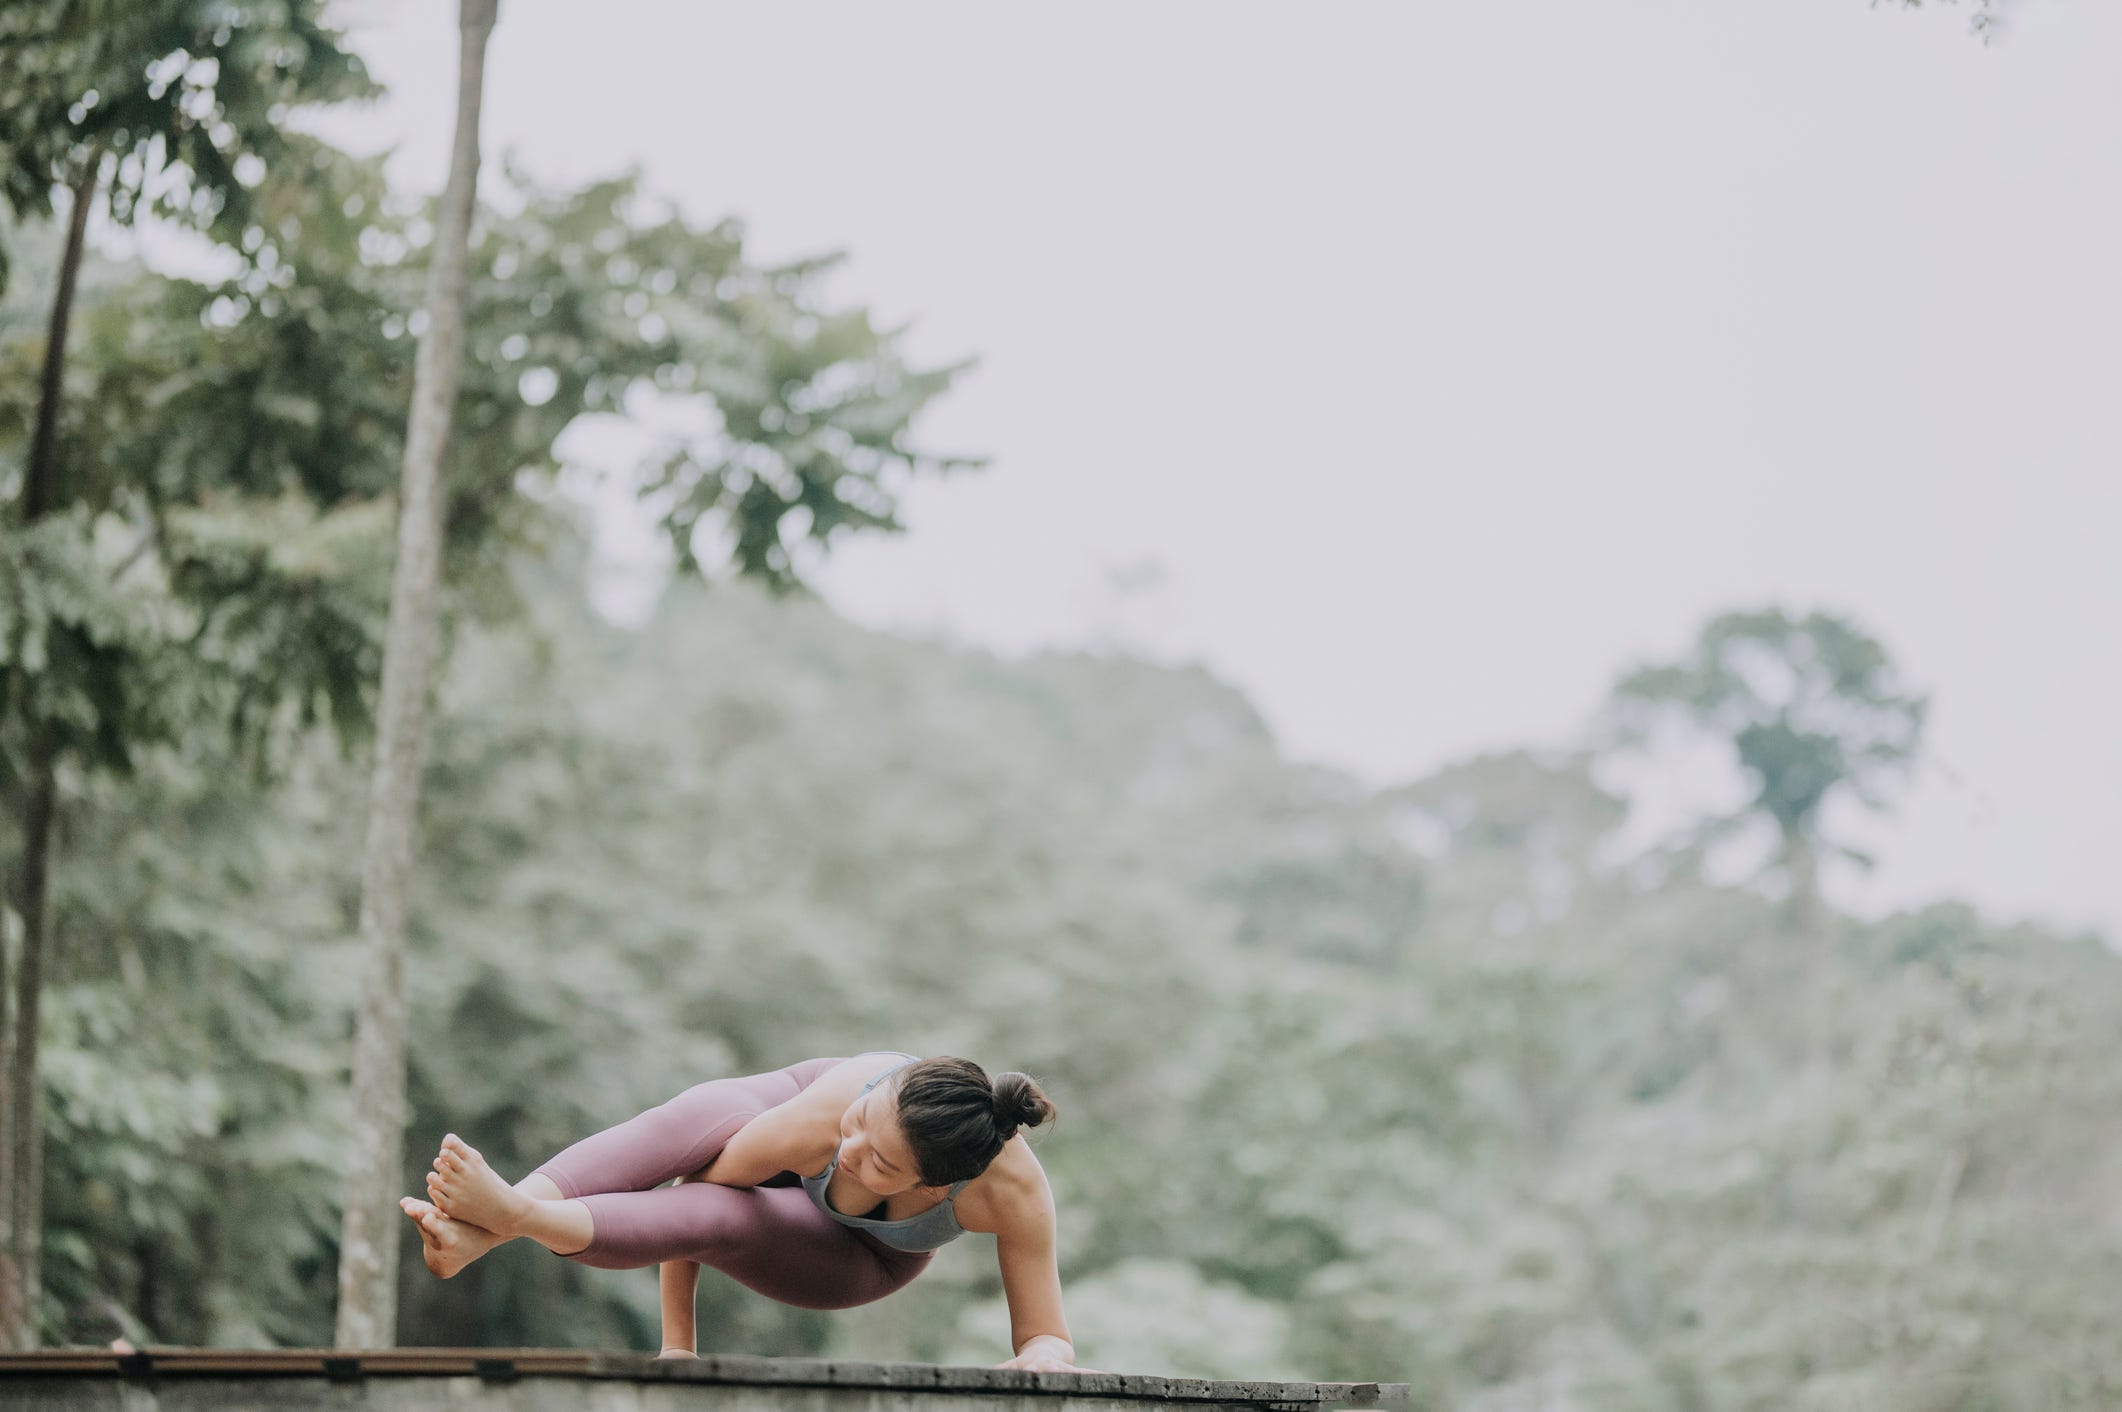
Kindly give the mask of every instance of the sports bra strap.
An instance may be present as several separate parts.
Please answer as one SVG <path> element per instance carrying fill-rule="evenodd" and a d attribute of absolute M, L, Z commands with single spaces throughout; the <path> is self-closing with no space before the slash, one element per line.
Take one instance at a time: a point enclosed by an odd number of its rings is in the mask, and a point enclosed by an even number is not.
<path fill-rule="evenodd" d="M 890 1067 L 875 1076 L 865 1084 L 861 1092 L 866 1094 L 885 1078 L 910 1064 L 918 1061 L 911 1057 L 904 1057 L 901 1062 Z"/>

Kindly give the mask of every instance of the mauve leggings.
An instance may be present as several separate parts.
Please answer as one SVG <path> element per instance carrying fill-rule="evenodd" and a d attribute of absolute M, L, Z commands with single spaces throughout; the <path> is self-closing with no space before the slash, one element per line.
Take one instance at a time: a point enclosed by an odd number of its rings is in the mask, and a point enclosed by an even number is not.
<path fill-rule="evenodd" d="M 593 1243 L 568 1257 L 599 1268 L 634 1268 L 676 1259 L 698 1261 L 781 1303 L 816 1309 L 844 1309 L 877 1300 L 910 1282 L 931 1261 L 931 1252 L 904 1252 L 833 1220 L 814 1205 L 795 1173 L 783 1173 L 752 1189 L 705 1182 L 662 1184 L 705 1167 L 748 1120 L 802 1091 L 840 1060 L 819 1057 L 764 1074 L 707 1081 L 634 1118 L 573 1144 L 536 1169 L 570 1198 L 581 1200 L 593 1214 Z"/>

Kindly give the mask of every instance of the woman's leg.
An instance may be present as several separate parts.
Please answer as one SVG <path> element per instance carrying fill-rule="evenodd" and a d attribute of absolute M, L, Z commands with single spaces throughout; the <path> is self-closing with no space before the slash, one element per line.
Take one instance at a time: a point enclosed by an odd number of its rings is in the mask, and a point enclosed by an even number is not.
<path fill-rule="evenodd" d="M 562 1255 L 587 1254 L 595 1233 L 595 1206 L 580 1198 L 615 1192 L 637 1193 L 707 1165 L 739 1128 L 760 1112 L 798 1094 L 837 1061 L 816 1058 L 763 1074 L 705 1082 L 646 1112 L 568 1147 L 511 1188 L 472 1149 L 454 1136 L 447 1137 L 427 1181 L 433 1208 L 408 1198 L 400 1204 L 421 1227 L 431 1269 L 447 1277 L 498 1244 L 523 1235 Z"/>
<path fill-rule="evenodd" d="M 763 1074 L 713 1080 L 694 1086 L 659 1106 L 573 1144 L 535 1169 L 531 1176 L 546 1178 L 559 1198 L 572 1198 L 597 1193 L 645 1191 L 706 1166 L 741 1126 L 760 1113 L 797 1095 L 837 1060 L 813 1059 Z"/>
<path fill-rule="evenodd" d="M 691 1260 L 718 1270 L 759 1293 L 788 1304 L 811 1309 L 841 1309 L 871 1302 L 909 1283 L 931 1261 L 931 1253 L 900 1251 L 829 1219 L 800 1187 L 733 1188 L 706 1182 L 683 1182 L 673 1187 L 640 1192 L 596 1194 L 581 1199 L 594 1215 L 594 1240 L 569 1258 L 601 1268 L 634 1268 L 671 1260 Z"/>

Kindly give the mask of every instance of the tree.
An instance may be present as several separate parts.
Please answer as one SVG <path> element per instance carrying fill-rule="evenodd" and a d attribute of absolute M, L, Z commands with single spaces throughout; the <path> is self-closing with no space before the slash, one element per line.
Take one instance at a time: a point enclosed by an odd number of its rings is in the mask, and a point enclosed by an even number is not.
<path fill-rule="evenodd" d="M 461 45 L 455 142 L 435 235 L 426 306 L 427 329 L 420 342 L 403 463 L 403 484 L 361 886 L 360 931 L 367 959 L 353 1065 L 354 1116 L 347 1163 L 335 1343 L 338 1347 L 384 1347 L 394 1343 L 396 1271 L 401 1229 L 383 1213 L 392 1206 L 403 1149 L 406 1023 L 404 986 L 406 902 L 438 611 L 437 588 L 446 503 L 443 463 L 462 374 L 467 297 L 467 261 L 479 161 L 478 136 L 486 47 L 495 22 L 497 0 L 462 0 L 459 21 Z"/>
<path fill-rule="evenodd" d="M 1790 890 L 1792 923 L 1801 931 L 1815 933 L 1822 920 L 1817 868 L 1823 851 L 1868 866 L 1870 858 L 1821 835 L 1823 810 L 1833 799 L 1847 797 L 1873 810 L 1885 807 L 1883 786 L 1907 771 L 1920 747 L 1927 702 L 1906 690 L 1881 646 L 1846 619 L 1815 613 L 1799 619 L 1774 609 L 1722 615 L 1705 626 L 1690 653 L 1677 662 L 1638 668 L 1619 680 L 1611 698 L 1625 739 L 1641 743 L 1660 724 L 1673 719 L 1730 745 L 1739 768 L 1749 777 L 1750 796 L 1739 814 L 1708 822 L 1707 837 L 1719 837 L 1751 818 L 1773 824 Z"/>
<path fill-rule="evenodd" d="M 90 215 L 102 202 L 120 223 L 150 210 L 218 232 L 240 218 L 267 158 L 279 152 L 278 128 L 288 104 L 366 93 L 366 76 L 316 18 L 323 0 L 273 6 L 204 7 L 177 0 L 126 6 L 103 0 L 49 0 L 12 6 L 0 20 L 0 199 L 19 217 L 49 214 L 57 188 L 69 193 L 67 233 L 57 267 L 37 383 L 39 392 L 17 495 L 19 571 L 40 574 L 70 591 L 22 597 L 58 615 L 41 623 L 15 618 L 22 642 L 40 644 L 33 659 L 17 659 L 19 688 L 7 701 L 22 726 L 15 760 L 0 761 L 0 778 L 23 824 L 12 899 L 22 938 L 14 976 L 0 975 L 7 1024 L 0 1031 L 6 1073 L 0 1096 L 0 1345 L 26 1348 L 36 1341 L 42 1158 L 38 1079 L 39 1007 L 49 928 L 49 881 L 62 765 L 68 758 L 123 757 L 123 742 L 94 738 L 108 723 L 70 708 L 69 687 L 110 688 L 121 608 L 93 603 L 104 587 L 87 554 L 42 522 L 79 498 L 63 481 L 67 452 L 60 438 L 66 350 Z M 61 680 L 70 662 L 85 669 L 74 684 Z M 0 288 L 10 263 L 0 248 Z"/>
<path fill-rule="evenodd" d="M 1869 857 L 1822 834 L 1824 810 L 1833 799 L 1846 797 L 1874 811 L 1885 807 L 1884 785 L 1906 772 L 1918 755 L 1926 710 L 1924 697 L 1907 692 L 1881 646 L 1845 619 L 1817 613 L 1800 618 L 1775 609 L 1722 615 L 1706 625 L 1689 655 L 1675 663 L 1638 668 L 1618 681 L 1611 698 L 1625 738 L 1643 739 L 1661 722 L 1673 719 L 1730 745 L 1751 794 L 1737 814 L 1709 820 L 1695 829 L 1695 849 L 1724 838 L 1754 819 L 1769 821 L 1777 839 L 1776 860 L 1788 881 L 1788 924 L 1803 945 L 1810 1006 L 1806 1076 L 1816 1084 L 1827 1076 L 1836 1027 L 1826 911 L 1820 894 L 1819 868 L 1823 853 L 1869 867 Z"/>

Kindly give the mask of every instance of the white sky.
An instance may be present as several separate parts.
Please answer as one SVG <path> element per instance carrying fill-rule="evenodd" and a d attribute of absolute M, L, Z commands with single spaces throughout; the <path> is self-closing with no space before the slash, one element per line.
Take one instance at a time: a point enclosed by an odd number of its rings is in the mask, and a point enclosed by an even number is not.
<path fill-rule="evenodd" d="M 820 576 L 830 600 L 854 618 L 998 648 L 1118 641 L 1169 659 L 1202 659 L 1260 703 L 1289 751 L 1385 783 L 1479 749 L 1569 740 L 1629 662 L 1678 650 L 1713 612 L 1771 602 L 1853 614 L 1934 697 L 1935 768 L 1872 841 L 1885 866 L 1835 891 L 1866 912 L 1943 895 L 2122 936 L 2122 578 L 2114 562 L 2122 489 L 2122 7 L 2105 0 L 2022 0 L 1996 45 L 1970 39 L 1965 8 L 1872 9 L 1862 0 L 1266 4 L 1187 0 L 1069 5 L 504 1 L 488 67 L 485 145 L 548 180 L 584 180 L 634 164 L 697 219 L 742 216 L 762 258 L 848 249 L 833 295 L 907 322 L 917 362 L 983 361 L 918 427 L 926 447 L 994 455 L 988 473 L 915 489 L 905 538 L 844 546 Z M 348 0 L 341 20 L 393 97 L 330 132 L 365 150 L 397 143 L 393 179 L 410 190 L 440 188 L 454 100 L 456 5 L 448 0 Z M 605 552 L 622 561 L 648 552 L 614 515 Z M 1114 572 L 1149 565 L 1148 590 L 1120 595 Z"/>

